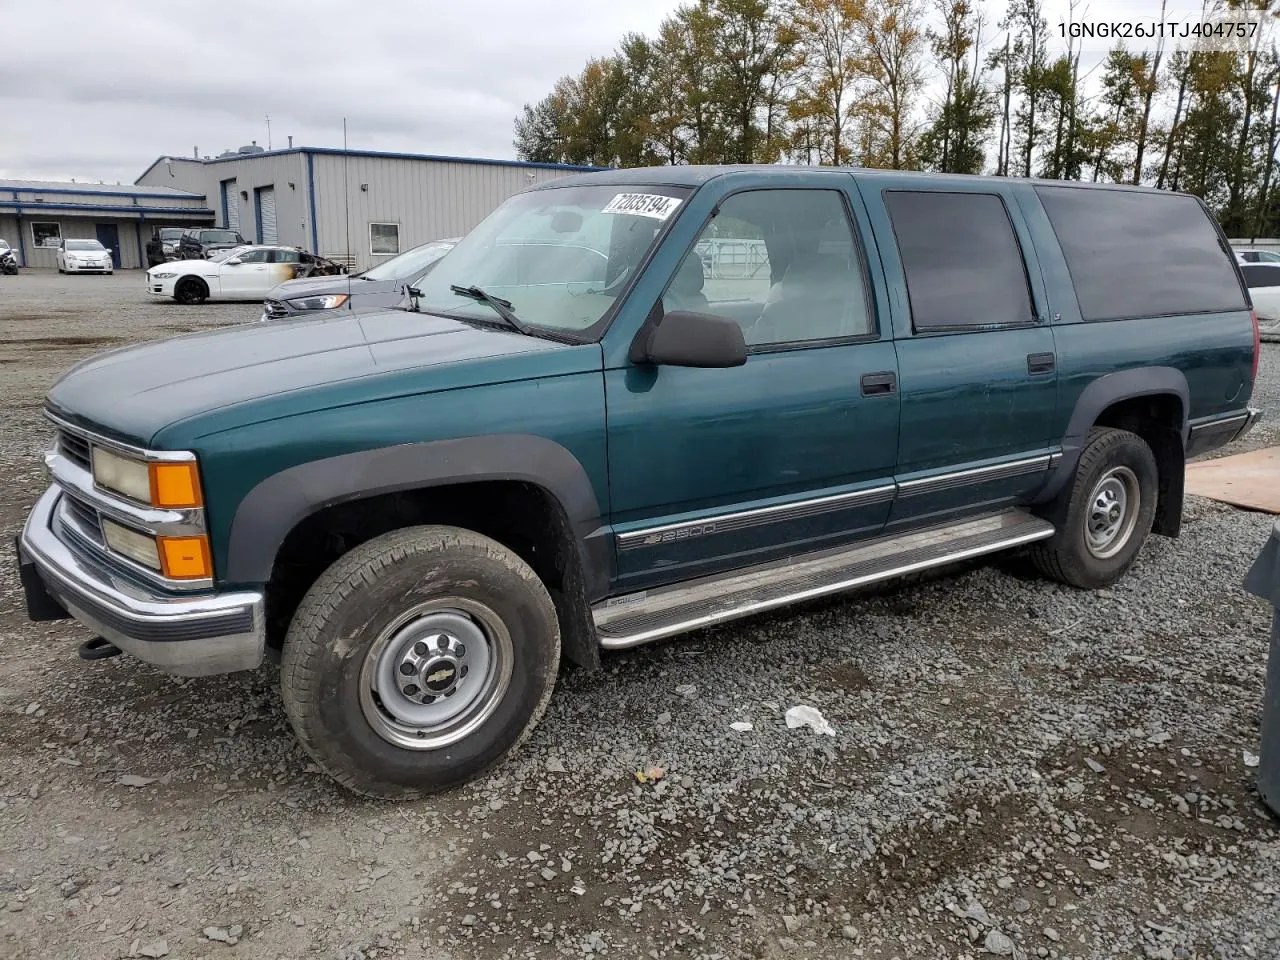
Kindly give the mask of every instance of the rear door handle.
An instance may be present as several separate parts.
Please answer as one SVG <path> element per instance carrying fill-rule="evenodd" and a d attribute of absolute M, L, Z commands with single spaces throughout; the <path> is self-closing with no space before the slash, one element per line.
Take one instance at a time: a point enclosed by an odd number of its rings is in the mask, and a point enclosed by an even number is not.
<path fill-rule="evenodd" d="M 864 396 L 885 395 L 896 393 L 896 374 L 892 371 L 884 371 L 861 375 L 861 391 Z"/>
<path fill-rule="evenodd" d="M 1056 360 L 1054 353 L 1034 353 L 1027 356 L 1027 367 L 1028 373 L 1034 375 L 1051 373 L 1055 370 Z"/>

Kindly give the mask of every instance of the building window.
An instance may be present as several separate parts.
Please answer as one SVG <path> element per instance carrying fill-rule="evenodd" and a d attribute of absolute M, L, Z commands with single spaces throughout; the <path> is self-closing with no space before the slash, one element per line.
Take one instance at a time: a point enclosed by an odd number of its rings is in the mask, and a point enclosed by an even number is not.
<path fill-rule="evenodd" d="M 61 235 L 60 222 L 33 222 L 31 224 L 31 229 L 33 246 L 37 248 L 55 248 L 59 246 L 62 239 Z"/>
<path fill-rule="evenodd" d="M 370 253 L 374 255 L 385 255 L 396 254 L 400 253 L 399 238 L 399 226 L 395 223 L 369 223 Z"/>

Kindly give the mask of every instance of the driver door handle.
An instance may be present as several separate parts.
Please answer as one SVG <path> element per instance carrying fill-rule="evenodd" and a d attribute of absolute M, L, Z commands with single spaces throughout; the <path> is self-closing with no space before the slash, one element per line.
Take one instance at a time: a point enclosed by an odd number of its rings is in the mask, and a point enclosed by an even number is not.
<path fill-rule="evenodd" d="M 892 371 L 883 371 L 861 375 L 861 394 L 866 396 L 893 395 L 896 391 L 896 373 Z"/>

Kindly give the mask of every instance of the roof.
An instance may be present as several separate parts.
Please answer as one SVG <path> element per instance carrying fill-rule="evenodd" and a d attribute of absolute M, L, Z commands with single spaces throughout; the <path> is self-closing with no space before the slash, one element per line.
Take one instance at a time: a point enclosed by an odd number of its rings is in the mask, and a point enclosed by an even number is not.
<path fill-rule="evenodd" d="M 204 195 L 162 186 L 149 186 L 140 191 L 136 185 L 79 183 L 72 181 L 50 181 L 15 179 L 0 179 L 0 193 L 11 193 L 13 199 L 20 199 L 19 194 L 47 194 L 108 197 L 130 199 L 136 198 L 205 201 Z"/>
<path fill-rule="evenodd" d="M 314 147 L 294 147 L 286 149 L 273 150 L 229 156 L 197 159 L 179 156 L 160 156 L 134 182 L 139 182 L 158 165 L 165 162 L 179 162 L 206 165 L 241 162 L 260 158 L 304 154 L 436 162 L 581 172 L 604 169 L 590 166 L 511 160 L 364 150 L 346 150 L 338 148 Z"/>
<path fill-rule="evenodd" d="M 646 185 L 695 188 L 720 175 L 740 173 L 783 178 L 798 173 L 830 175 L 841 174 L 864 178 L 899 178 L 938 183 L 960 183 L 971 184 L 976 180 L 1030 184 L 1034 186 L 1081 187 L 1092 189 L 1112 189 L 1150 191 L 1154 188 L 1126 184 L 1098 183 L 1030 178 L 938 173 L 843 166 L 839 167 L 774 164 L 678 165 L 616 169 L 599 169 L 593 173 L 561 178 L 529 188 L 533 190 L 552 189 L 590 184 L 607 185 Z"/>

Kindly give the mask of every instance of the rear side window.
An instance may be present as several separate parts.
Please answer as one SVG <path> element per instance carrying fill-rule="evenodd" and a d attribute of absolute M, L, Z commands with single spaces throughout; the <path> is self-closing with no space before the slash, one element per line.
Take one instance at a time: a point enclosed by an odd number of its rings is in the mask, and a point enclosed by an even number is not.
<path fill-rule="evenodd" d="M 1105 320 L 1203 313 L 1246 308 L 1231 256 L 1221 248 L 1218 234 L 1201 205 L 1192 197 L 1157 192 L 1041 187 L 1035 189 L 1051 222 L 1067 263 L 1084 320 Z"/>
<path fill-rule="evenodd" d="M 905 272 L 914 330 L 925 332 L 1029 324 L 1034 318 L 1025 266 L 1003 199 L 995 194 L 912 191 L 887 191 L 884 195 Z"/>
<path fill-rule="evenodd" d="M 1247 286 L 1252 289 L 1258 288 L 1280 286 L 1280 265 L 1248 264 L 1241 267 Z"/>

